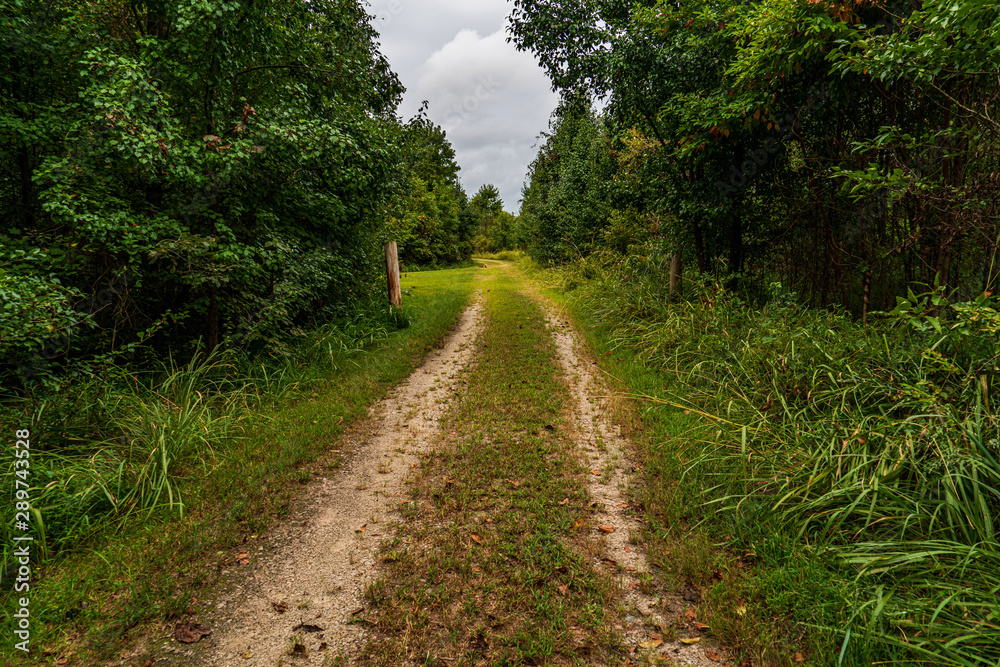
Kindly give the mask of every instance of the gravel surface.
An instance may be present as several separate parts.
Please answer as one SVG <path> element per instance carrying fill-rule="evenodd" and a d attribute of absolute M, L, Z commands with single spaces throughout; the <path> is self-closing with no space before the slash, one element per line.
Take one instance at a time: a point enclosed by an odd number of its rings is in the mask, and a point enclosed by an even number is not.
<path fill-rule="evenodd" d="M 578 352 L 580 345 L 576 330 L 547 308 L 547 321 L 556 342 L 560 361 L 569 383 L 571 395 L 575 397 L 574 420 L 577 431 L 575 439 L 581 459 L 592 472 L 588 477 L 588 491 L 597 505 L 591 524 L 595 535 L 603 541 L 604 550 L 593 564 L 598 569 L 611 567 L 618 571 L 624 596 L 619 602 L 625 609 L 624 624 L 616 627 L 623 637 L 624 644 L 637 661 L 645 654 L 669 658 L 673 664 L 701 667 L 718 667 L 726 663 L 726 651 L 700 635 L 693 626 L 693 618 L 684 614 L 692 608 L 692 603 L 681 598 L 646 595 L 641 592 L 641 575 L 650 573 L 649 565 L 640 543 L 632 538 L 640 533 L 634 512 L 630 512 L 627 491 L 631 482 L 629 474 L 636 468 L 630 457 L 630 447 L 607 415 L 608 409 L 602 397 L 609 395 L 609 390 L 598 374 L 596 364 Z M 678 638 L 674 642 L 662 639 L 672 634 Z M 679 639 L 695 640 L 686 644 Z"/>
<path fill-rule="evenodd" d="M 346 437 L 359 440 L 344 469 L 310 486 L 300 496 L 295 516 L 273 532 L 266 547 L 251 555 L 251 563 L 233 573 L 213 608 L 192 620 L 212 627 L 212 634 L 193 645 L 184 645 L 168 639 L 162 646 L 163 664 L 232 667 L 321 664 L 330 657 L 355 653 L 366 642 L 363 593 L 375 575 L 376 553 L 380 538 L 391 536 L 401 503 L 408 502 L 403 483 L 427 444 L 434 440 L 447 396 L 456 389 L 456 378 L 473 356 L 473 346 L 481 324 L 481 309 L 477 304 L 466 311 L 442 350 L 437 351 L 370 414 L 369 419 Z"/>
<path fill-rule="evenodd" d="M 364 590 L 374 579 L 379 540 L 392 535 L 401 505 L 409 501 L 404 484 L 421 453 L 435 440 L 448 396 L 457 390 L 458 377 L 474 356 L 474 344 L 482 324 L 482 310 L 477 304 L 466 311 L 442 350 L 437 351 L 345 437 L 353 450 L 343 469 L 303 490 L 293 517 L 282 524 L 256 553 L 248 553 L 250 564 L 223 575 L 225 583 L 212 607 L 189 620 L 209 626 L 213 632 L 196 644 L 186 645 L 165 638 L 157 664 L 215 667 L 333 664 L 332 657 L 356 655 L 366 642 Z M 609 393 L 594 366 L 580 350 L 576 331 L 546 307 L 547 317 L 572 396 L 578 455 L 595 474 L 588 475 L 588 490 L 597 504 L 591 525 L 602 546 L 593 566 L 613 569 L 621 579 L 623 623 L 616 627 L 634 660 L 661 655 L 677 665 L 711 667 L 726 664 L 725 651 L 698 634 L 688 613 L 693 603 L 682 598 L 642 594 L 642 576 L 650 572 L 626 494 L 634 468 L 628 444 L 607 417 L 607 407 L 601 397 Z M 695 644 L 683 643 L 678 639 L 699 639 Z"/>

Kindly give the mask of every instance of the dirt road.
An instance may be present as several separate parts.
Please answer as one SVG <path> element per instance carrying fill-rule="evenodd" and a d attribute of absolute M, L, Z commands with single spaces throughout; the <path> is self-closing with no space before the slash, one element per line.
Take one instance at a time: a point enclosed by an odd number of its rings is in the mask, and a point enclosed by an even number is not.
<path fill-rule="evenodd" d="M 195 645 L 164 641 L 163 662 L 171 664 L 229 666 L 368 664 L 492 664 L 529 659 L 545 663 L 718 665 L 721 651 L 690 631 L 683 618 L 689 603 L 660 594 L 636 533 L 628 488 L 635 482 L 629 446 L 609 420 L 602 397 L 608 393 L 571 324 L 509 265 L 490 263 L 473 306 L 466 311 L 442 349 L 437 351 L 348 435 L 343 448 L 352 452 L 345 468 L 312 484 L 299 499 L 296 514 L 271 535 L 250 566 L 229 574 L 212 607 L 197 619 L 213 632 Z M 521 575 L 518 539 L 527 543 L 535 525 L 539 533 L 555 536 L 561 550 L 551 583 L 544 574 Z M 513 448 L 484 457 L 492 472 L 476 471 L 478 453 L 501 441 Z M 520 467 L 516 456 L 537 447 L 545 456 Z M 515 604 L 505 598 L 531 593 L 535 604 Z M 556 406 L 540 417 L 535 413 L 545 400 Z M 433 553 L 456 553 L 443 567 Z M 521 532 L 503 533 L 506 521 L 514 522 Z M 560 609 L 566 618 L 550 620 L 550 609 Z M 552 637 L 565 639 L 567 646 L 548 646 Z M 534 356 L 519 356 L 521 348 L 532 348 Z M 533 624 L 546 629 L 525 633 Z M 538 469 L 551 465 L 554 476 Z M 509 456 L 509 477 L 502 460 Z"/>

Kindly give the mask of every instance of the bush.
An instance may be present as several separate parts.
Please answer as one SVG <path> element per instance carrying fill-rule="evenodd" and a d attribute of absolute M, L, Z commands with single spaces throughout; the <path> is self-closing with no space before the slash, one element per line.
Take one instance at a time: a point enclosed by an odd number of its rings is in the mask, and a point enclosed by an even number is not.
<path fill-rule="evenodd" d="M 718 285 L 686 276 L 692 300 L 672 305 L 653 259 L 599 255 L 577 264 L 566 279 L 580 285 L 574 294 L 593 317 L 609 328 L 615 344 L 676 381 L 670 397 L 655 400 L 705 415 L 718 433 L 689 464 L 691 473 L 710 482 L 700 510 L 736 550 L 757 551 L 773 578 L 791 566 L 789 553 L 827 573 L 830 590 L 854 591 L 856 596 L 832 601 L 837 612 L 802 610 L 802 598 L 773 597 L 771 602 L 799 620 L 827 618 L 816 631 L 827 646 L 843 646 L 843 660 L 891 659 L 903 655 L 950 665 L 994 665 L 1000 657 L 1000 611 L 994 604 L 1000 585 L 1000 425 L 994 406 L 1000 343 L 999 300 L 985 296 L 968 303 L 950 303 L 935 291 L 900 299 L 898 308 L 867 329 L 841 313 L 808 309 L 776 283 L 765 306 L 751 306 Z M 755 546 L 785 540 L 792 549 L 770 555 Z"/>

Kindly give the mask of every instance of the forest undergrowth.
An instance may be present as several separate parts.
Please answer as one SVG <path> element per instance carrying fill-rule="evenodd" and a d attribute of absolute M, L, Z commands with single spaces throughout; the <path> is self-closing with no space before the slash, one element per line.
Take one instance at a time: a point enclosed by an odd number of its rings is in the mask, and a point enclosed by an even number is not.
<path fill-rule="evenodd" d="M 271 523 L 289 513 L 298 488 L 312 479 L 312 466 L 339 467 L 343 454 L 329 454 L 340 435 L 394 384 L 406 377 L 447 333 L 468 302 L 474 269 L 419 274 L 404 281 L 406 305 L 389 313 L 369 311 L 305 335 L 284 354 L 251 356 L 235 349 L 197 355 L 184 365 L 166 359 L 159 370 L 140 374 L 127 368 L 66 385 L 58 392 L 44 391 L 6 398 L 0 424 L 9 434 L 20 428 L 31 431 L 31 510 L 34 541 L 31 582 L 34 652 L 52 658 L 77 656 L 88 665 L 134 643 L 144 623 L 183 613 L 226 565 L 235 565 L 234 548 L 266 532 Z M 2 525 L 4 575 L 16 571 L 12 523 Z M 4 479 L 13 479 L 16 458 L 10 457 L 2 472 Z M 15 608 L 4 605 L 8 623 Z"/>
<path fill-rule="evenodd" d="M 686 278 L 684 298 L 674 301 L 654 259 L 601 253 L 545 275 L 575 313 L 605 368 L 635 401 L 635 433 L 646 463 L 647 535 L 660 546 L 658 564 L 670 567 L 670 551 L 687 542 L 709 539 L 718 549 L 716 567 L 689 575 L 706 590 L 713 606 L 712 630 L 720 639 L 770 664 L 788 664 L 796 658 L 788 646 L 800 645 L 810 664 L 876 664 L 995 665 L 1000 657 L 1000 540 L 1000 420 L 996 414 L 1000 321 L 997 298 L 988 295 L 957 304 L 932 284 L 923 295 L 910 292 L 891 313 L 881 313 L 866 327 L 838 310 L 812 310 L 775 282 L 764 305 L 746 302 L 714 280 Z"/>

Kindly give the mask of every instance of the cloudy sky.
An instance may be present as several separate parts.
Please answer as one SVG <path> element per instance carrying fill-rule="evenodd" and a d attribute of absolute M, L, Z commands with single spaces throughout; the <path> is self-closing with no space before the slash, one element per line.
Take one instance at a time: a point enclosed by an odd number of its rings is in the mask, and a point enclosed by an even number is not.
<path fill-rule="evenodd" d="M 506 210 L 516 214 L 528 164 L 535 158 L 538 134 L 547 128 L 549 117 L 558 99 L 530 53 L 519 53 L 506 40 L 507 16 L 511 6 L 507 0 L 370 0 L 374 23 L 381 35 L 381 49 L 407 89 L 399 114 L 406 120 L 415 114 L 423 100 L 429 100 L 428 117 L 446 130 L 461 168 L 460 177 L 470 197 L 485 183 L 493 183 L 500 191 Z"/>

